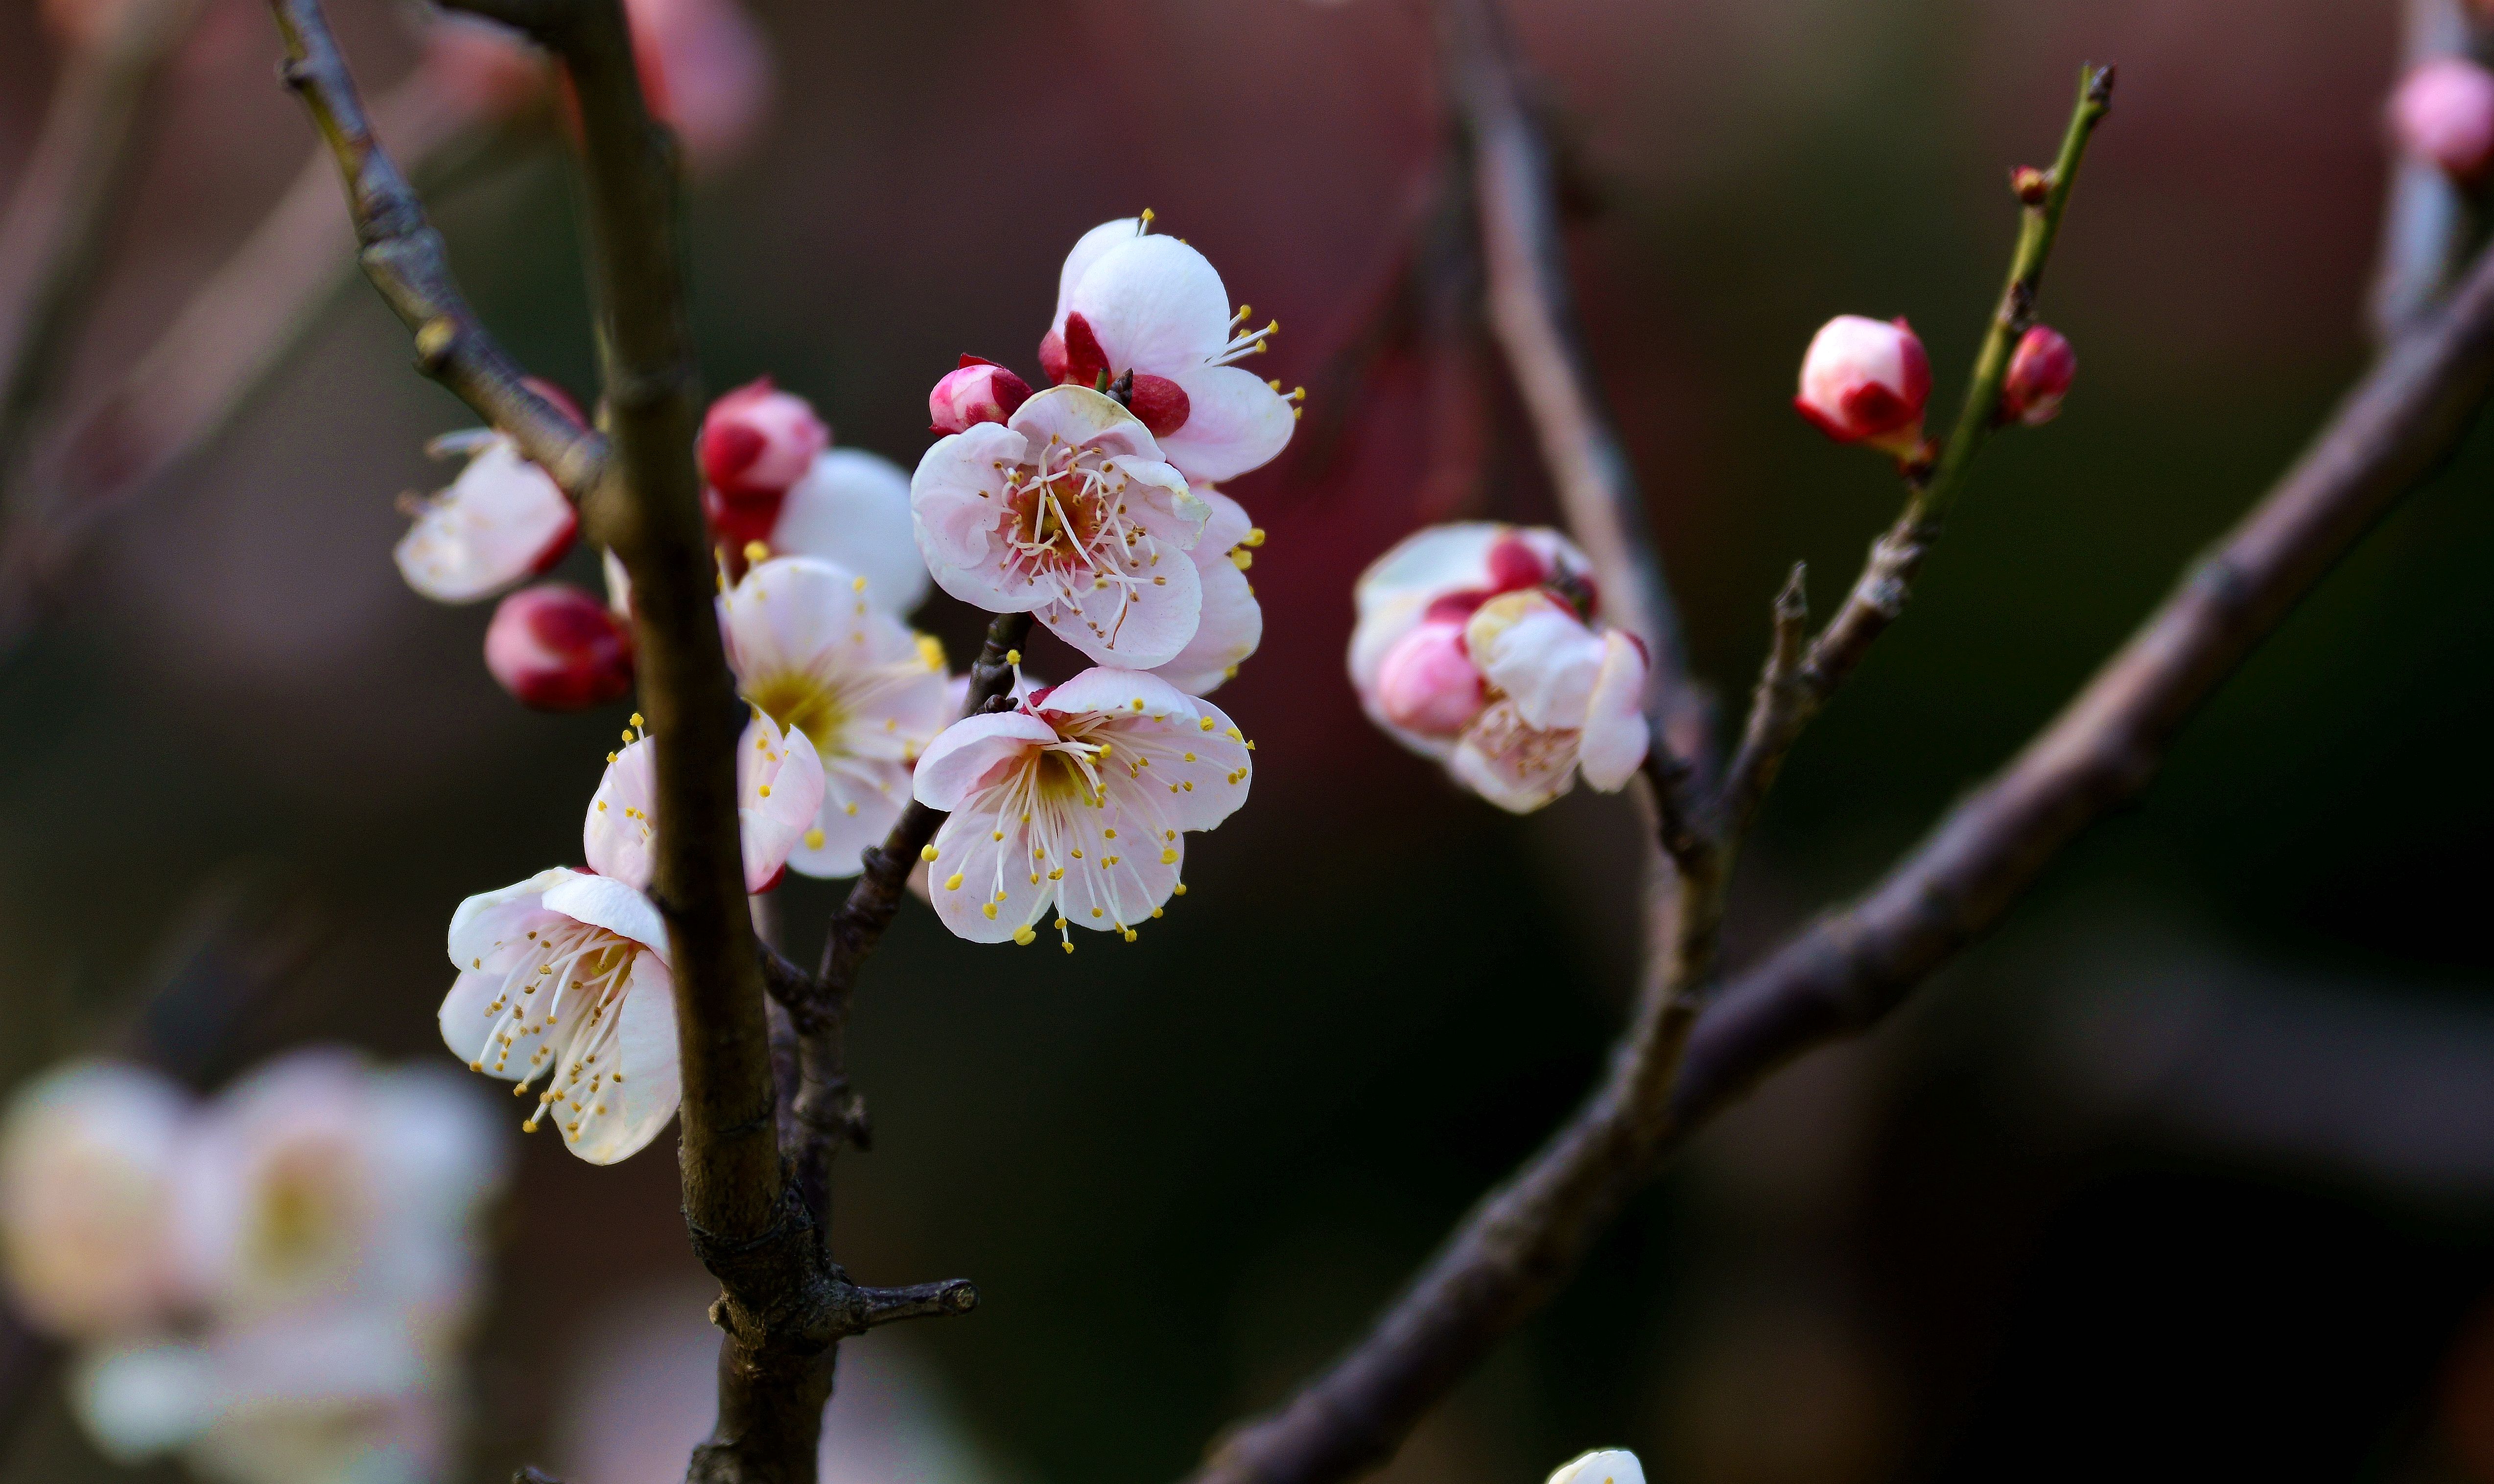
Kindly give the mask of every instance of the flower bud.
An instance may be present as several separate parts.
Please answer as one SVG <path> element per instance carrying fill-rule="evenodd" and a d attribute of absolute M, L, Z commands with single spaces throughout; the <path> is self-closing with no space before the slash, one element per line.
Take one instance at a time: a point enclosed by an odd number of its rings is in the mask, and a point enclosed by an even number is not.
<path fill-rule="evenodd" d="M 1910 455 L 1921 441 L 1923 412 L 1931 390 L 1931 375 L 1925 348 L 1902 318 L 1887 323 L 1858 316 L 1840 316 L 1821 327 L 1809 346 L 1794 405 L 1801 413 L 1835 441 L 1865 444 L 1901 458 Z"/>
<path fill-rule="evenodd" d="M 809 469 L 815 457 L 831 443 L 830 432 L 803 398 L 776 390 L 767 376 L 715 400 L 705 418 L 698 440 L 699 459 L 708 484 L 729 500 L 781 496 Z"/>
<path fill-rule="evenodd" d="M 1392 725 L 1423 737 L 1455 738 L 1479 712 L 1486 702 L 1483 681 L 1466 648 L 1464 621 L 1431 621 L 1417 624 L 1387 651 L 1378 673 L 1378 706 Z"/>
<path fill-rule="evenodd" d="M 557 712 L 580 711 L 622 698 L 633 684 L 632 642 L 627 626 L 591 593 L 561 584 L 546 584 L 513 592 L 500 603 L 485 636 L 485 663 L 498 681 L 518 700 L 534 709 Z"/>
<path fill-rule="evenodd" d="M 930 432 L 958 434 L 979 423 L 1004 423 L 1032 393 L 1029 384 L 1008 369 L 975 356 L 963 354 L 957 369 L 939 379 L 929 396 Z"/>
<path fill-rule="evenodd" d="M 2029 329 L 2015 348 L 2003 383 L 1999 412 L 2002 422 L 2014 421 L 2029 427 L 2040 426 L 2055 417 L 2075 376 L 2076 354 L 2067 339 L 2048 326 L 2036 325 Z"/>
<path fill-rule="evenodd" d="M 2494 73 L 2468 59 L 2448 56 L 2429 59 L 2410 70 L 2391 96 L 2388 108 L 2391 131 L 2400 150 L 2428 162 L 2459 181 L 2475 182 L 2494 164 Z"/>
<path fill-rule="evenodd" d="M 2047 172 L 2032 167 L 2022 166 L 2013 169 L 2011 177 L 2013 192 L 2022 204 L 2032 207 L 2044 205 L 2049 197 L 2053 177 Z"/>

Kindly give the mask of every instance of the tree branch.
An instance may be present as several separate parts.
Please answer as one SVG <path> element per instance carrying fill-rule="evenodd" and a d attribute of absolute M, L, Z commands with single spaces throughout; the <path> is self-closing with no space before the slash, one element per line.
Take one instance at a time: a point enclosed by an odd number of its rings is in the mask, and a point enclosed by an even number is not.
<path fill-rule="evenodd" d="M 2437 165 L 2391 147 L 2388 190 L 2374 279 L 2365 306 L 2367 330 L 2377 346 L 2387 346 L 2418 320 L 2443 291 L 2474 227 L 2472 207 L 2460 187 Z M 2434 57 L 2470 54 L 2473 30 L 2460 0 L 2405 0 L 2401 63 L 2403 71 Z"/>
<path fill-rule="evenodd" d="M 28 164 L 0 222 L 0 479 L 15 476 L 20 439 L 48 377 L 71 344 L 79 308 L 93 284 L 121 183 L 135 156 L 140 113 L 153 80 L 189 28 L 195 0 L 132 0 L 106 12 L 102 33 L 76 45 L 65 64 Z"/>
<path fill-rule="evenodd" d="M 1280 1411 L 1242 1429 L 1194 1476 L 1197 1484 L 1311 1484 L 1346 1478 L 1384 1458 L 1454 1379 L 1558 1287 L 1613 1212 L 1706 1120 L 1806 1049 L 1872 1025 L 1964 946 L 1992 926 L 2079 833 L 2145 788 L 2184 721 L 2392 502 L 2448 457 L 2494 382 L 2494 254 L 2486 254 L 2452 298 L 2389 353 L 2346 399 L 2310 450 L 2018 760 L 1946 817 L 1929 839 L 1850 909 L 1824 918 L 1731 984 L 1690 1032 L 1679 1079 L 1657 1104 L 1636 1061 L 1644 1027 L 1621 1047 L 1602 1085 L 1550 1143 L 1465 1219 L 1422 1274 L 1354 1348 Z"/>

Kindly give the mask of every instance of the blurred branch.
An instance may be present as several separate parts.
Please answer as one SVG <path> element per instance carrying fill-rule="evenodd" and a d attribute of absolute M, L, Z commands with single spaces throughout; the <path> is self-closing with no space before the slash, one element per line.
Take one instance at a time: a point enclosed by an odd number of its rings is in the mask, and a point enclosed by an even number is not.
<path fill-rule="evenodd" d="M 2375 274 L 2366 304 L 2368 331 L 2377 346 L 2387 346 L 2418 320 L 2443 291 L 2467 246 L 2474 225 L 2471 204 L 2459 186 L 2434 163 L 2411 155 L 2391 145 L 2389 177 Z M 2472 28 L 2461 0 L 2405 0 L 2401 72 L 2437 56 L 2465 56 L 2471 51 Z"/>
<path fill-rule="evenodd" d="M 134 159 L 142 105 L 159 71 L 189 29 L 195 0 L 132 0 L 107 10 L 101 32 L 76 47 L 65 64 L 26 167 L 0 222 L 0 479 L 14 473 L 23 430 L 74 338 L 73 329 L 104 254 L 102 245 L 122 182 Z"/>
<path fill-rule="evenodd" d="M 2146 788 L 2183 723 L 2385 511 L 2450 453 L 2494 384 L 2494 252 L 2481 256 L 2457 292 L 2389 352 L 2341 405 L 2304 456 L 2012 765 L 1949 813 L 1925 842 L 1850 908 L 1825 917 L 1730 984 L 1689 1035 L 1679 1080 L 1660 1106 L 1640 1106 L 1636 1059 L 1618 1054 L 1604 1082 L 1553 1142 L 1471 1214 L 1424 1273 L 1359 1345 L 1279 1413 L 1243 1429 L 1195 1476 L 1200 1484 L 1306 1484 L 1345 1478 L 1381 1460 L 1469 1364 L 1557 1288 L 1608 1216 L 1702 1125 L 1769 1074 L 1816 1045 L 1868 1029 L 2000 918 L 2069 842 Z"/>

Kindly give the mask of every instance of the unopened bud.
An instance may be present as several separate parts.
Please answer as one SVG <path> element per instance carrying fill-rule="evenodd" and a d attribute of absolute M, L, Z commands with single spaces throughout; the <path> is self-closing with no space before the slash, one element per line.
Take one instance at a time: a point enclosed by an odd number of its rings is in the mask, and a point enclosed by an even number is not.
<path fill-rule="evenodd" d="M 1796 409 L 1837 442 L 1861 443 L 1904 458 L 1920 444 L 1922 416 L 1931 389 L 1930 368 L 1925 348 L 1902 318 L 1886 322 L 1858 316 L 1840 316 L 1824 324 L 1810 345 L 1801 373 Z"/>
<path fill-rule="evenodd" d="M 2410 70 L 2393 94 L 2388 105 L 2389 125 L 2398 147 L 2408 155 L 2427 161 L 2457 180 L 2474 183 L 2494 164 L 2494 73 L 2468 59 L 2448 56 L 2429 59 Z"/>
<path fill-rule="evenodd" d="M 2029 329 L 2015 348 L 2003 383 L 1999 411 L 2001 421 L 2038 427 L 2055 417 L 2074 378 L 2077 363 L 2073 348 L 2065 337 L 2047 326 L 2037 325 Z"/>
<path fill-rule="evenodd" d="M 716 399 L 705 418 L 698 440 L 699 459 L 708 484 L 726 497 L 781 496 L 808 471 L 815 458 L 830 444 L 830 433 L 805 399 L 776 390 L 767 376 Z"/>
<path fill-rule="evenodd" d="M 2049 173 L 2031 167 L 2019 167 L 2012 171 L 2011 181 L 2014 193 L 2022 203 L 2030 207 L 2043 205 L 2049 197 L 2052 182 Z"/>
<path fill-rule="evenodd" d="M 1032 393 L 1029 384 L 1007 368 L 964 353 L 958 368 L 941 379 L 929 394 L 930 432 L 958 434 L 979 423 L 1005 422 Z"/>
<path fill-rule="evenodd" d="M 598 598 L 563 584 L 545 584 L 509 594 L 498 607 L 484 639 L 487 669 L 511 695 L 533 709 L 556 712 L 580 711 L 619 699 L 630 691 L 633 681 L 632 643 L 628 629 Z"/>
<path fill-rule="evenodd" d="M 1388 650 L 1378 671 L 1378 706 L 1392 725 L 1425 737 L 1447 738 L 1458 736 L 1485 705 L 1484 682 L 1466 647 L 1464 622 L 1431 621 L 1416 625 Z"/>

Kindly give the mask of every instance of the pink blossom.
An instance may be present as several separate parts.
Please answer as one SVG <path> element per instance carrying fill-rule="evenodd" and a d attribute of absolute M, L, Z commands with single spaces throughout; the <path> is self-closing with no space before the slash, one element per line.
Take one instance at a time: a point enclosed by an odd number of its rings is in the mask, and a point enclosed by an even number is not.
<path fill-rule="evenodd" d="M 1921 441 L 1923 413 L 1931 387 L 1927 352 L 1902 318 L 1887 322 L 1850 315 L 1830 319 L 1815 335 L 1805 357 L 1795 406 L 1807 419 L 1838 442 L 1864 444 L 1901 457 L 1909 456 Z"/>
<path fill-rule="evenodd" d="M 695 168 L 709 169 L 729 163 L 751 146 L 770 111 L 775 90 L 772 62 L 766 41 L 740 0 L 625 0 L 643 82 L 654 111 L 676 129 Z"/>
<path fill-rule="evenodd" d="M 581 711 L 608 703 L 629 694 L 634 679 L 632 640 L 628 626 L 593 595 L 564 584 L 545 584 L 512 592 L 501 601 L 485 634 L 484 651 L 487 668 L 507 692 L 531 708 L 553 712 Z"/>
<path fill-rule="evenodd" d="M 929 394 L 930 432 L 958 433 L 977 423 L 1002 423 L 1032 394 L 1029 385 L 1011 371 L 979 357 L 963 354 L 957 369 L 941 379 Z"/>
<path fill-rule="evenodd" d="M 2074 350 L 2067 339 L 2046 325 L 2032 326 L 2017 345 L 2004 379 L 2001 402 L 2001 417 L 2031 427 L 2049 422 L 2058 414 L 2063 400 L 2074 379 L 2077 362 Z"/>
<path fill-rule="evenodd" d="M 958 720 L 928 746 L 913 776 L 918 801 L 949 813 L 928 853 L 931 893 L 939 917 L 954 933 L 974 942 L 1029 944 L 1045 922 L 1071 953 L 1070 926 L 1118 932 L 1129 940 L 1179 892 L 1184 832 L 1213 829 L 1245 802 L 1252 772 L 1251 745 L 1226 714 L 1151 675 L 1095 667 L 1053 688 L 1028 693 L 1018 710 Z"/>
<path fill-rule="evenodd" d="M 783 731 L 768 717 L 758 714 L 748 722 L 738 750 L 739 825 L 746 891 L 757 893 L 776 882 L 791 854 L 814 826 L 825 793 L 824 770 L 811 742 L 803 731 Z M 584 859 L 593 870 L 639 891 L 648 891 L 654 877 L 657 800 L 654 740 L 643 736 L 612 756 L 584 819 Z"/>
<path fill-rule="evenodd" d="M 80 1062 L 46 1074 L 16 1093 L 0 1127 L 0 1264 L 15 1308 L 44 1331 L 73 1339 L 106 1338 L 164 1322 L 183 1293 L 165 1243 L 189 1101 L 178 1088 L 152 1071 L 111 1063 Z"/>
<path fill-rule="evenodd" d="M 420 594 L 445 603 L 463 603 L 492 596 L 527 577 L 547 570 L 567 552 L 579 529 L 573 507 L 550 476 L 521 455 L 513 439 L 494 430 L 478 429 L 442 436 L 427 447 L 437 457 L 466 454 L 470 462 L 449 486 L 416 504 L 414 523 L 392 552 L 404 579 Z"/>
<path fill-rule="evenodd" d="M 2390 126 L 2399 147 L 2411 156 L 2429 162 L 2463 183 L 2479 180 L 2494 161 L 2494 74 L 2476 62 L 2462 57 L 2441 56 L 2418 63 L 2402 79 L 2388 105 Z"/>
<path fill-rule="evenodd" d="M 808 472 L 814 461 L 831 443 L 830 432 L 805 399 L 776 389 L 767 376 L 717 398 L 709 409 L 698 437 L 698 455 L 707 485 L 706 503 L 713 525 L 739 550 L 747 541 L 766 539 L 776 522 L 786 492 Z"/>

